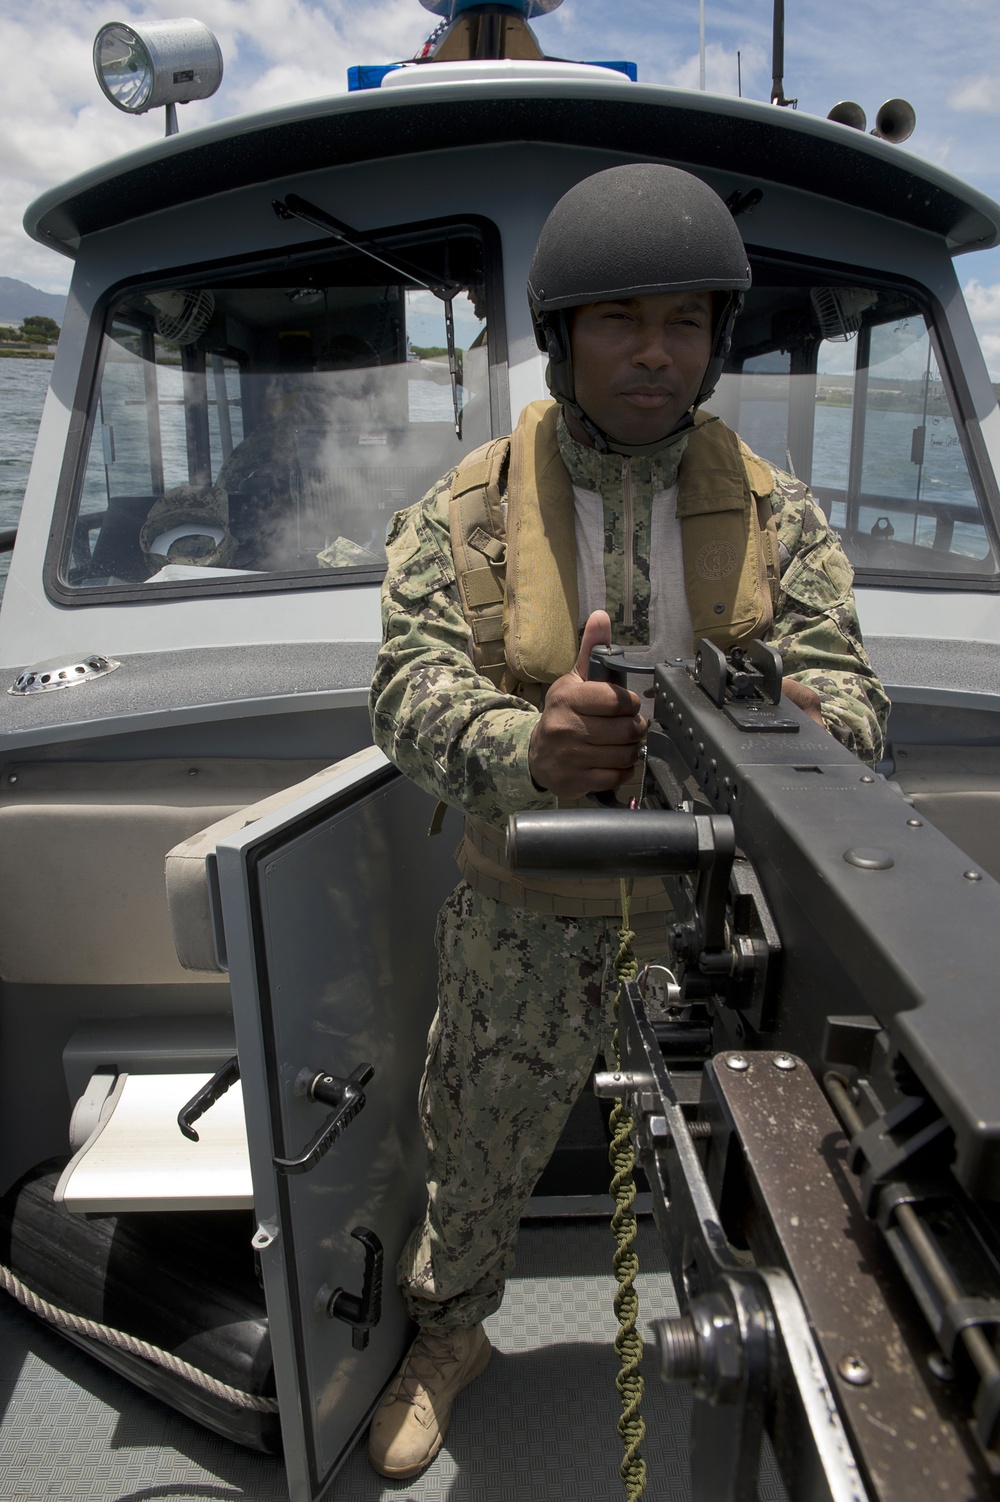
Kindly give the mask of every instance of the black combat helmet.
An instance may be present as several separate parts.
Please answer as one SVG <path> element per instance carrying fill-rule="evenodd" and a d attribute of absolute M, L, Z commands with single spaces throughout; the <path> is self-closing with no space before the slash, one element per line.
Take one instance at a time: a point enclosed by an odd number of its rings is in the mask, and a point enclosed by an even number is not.
<path fill-rule="evenodd" d="M 723 200 L 701 180 L 684 171 L 661 164 L 633 163 L 605 170 L 579 182 L 558 201 L 545 222 L 535 250 L 528 281 L 528 294 L 539 348 L 550 357 L 546 380 L 553 395 L 571 408 L 601 450 L 641 453 L 658 445 L 627 448 L 611 439 L 584 413 L 575 400 L 567 310 L 592 302 L 630 298 L 659 293 L 708 290 L 729 294 L 714 299 L 712 353 L 694 407 L 699 405 L 713 393 L 730 347 L 732 327 L 752 278 L 742 239 Z M 679 426 L 690 426 L 690 415 Z"/>

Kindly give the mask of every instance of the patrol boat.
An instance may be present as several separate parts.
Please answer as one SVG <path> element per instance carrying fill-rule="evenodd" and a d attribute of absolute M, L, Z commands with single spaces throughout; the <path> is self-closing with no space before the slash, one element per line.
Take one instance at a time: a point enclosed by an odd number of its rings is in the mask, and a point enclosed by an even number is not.
<path fill-rule="evenodd" d="M 551 60 L 528 24 L 560 0 L 422 0 L 441 25 L 415 61 L 352 71 L 350 91 L 168 137 L 46 193 L 27 212 L 29 234 L 74 261 L 72 286 L 0 616 L 0 1030 L 5 1402 L 0 1497 L 380 1497 L 356 1443 L 409 1338 L 391 1269 L 423 1196 L 415 1096 L 434 999 L 433 915 L 453 880 L 454 829 L 428 840 L 431 806 L 371 747 L 365 697 L 380 636 L 379 592 L 389 518 L 546 390 L 523 291 L 531 249 L 552 203 L 583 176 L 628 160 L 661 160 L 697 173 L 726 200 L 747 242 L 754 280 L 713 407 L 760 453 L 810 483 L 852 559 L 866 644 L 894 703 L 886 772 L 989 878 L 1000 875 L 1000 414 L 953 268 L 954 256 L 998 243 L 1000 209 L 978 192 L 899 147 L 912 122 L 896 100 L 867 135 L 853 106 L 826 120 L 763 103 L 643 85 L 631 64 Z M 539 1219 L 523 1228 L 519 1274 L 494 1325 L 500 1358 L 463 1403 L 445 1451 L 408 1496 L 618 1495 L 603 1226 L 546 1218 L 604 1208 L 571 1136 L 537 1196 Z M 195 22 L 103 29 L 95 51 L 104 88 L 122 108 L 173 107 L 219 79 L 218 49 Z M 650 1388 L 650 1494 L 683 1496 L 684 1400 Z M 651 1229 L 641 1230 L 648 1307 L 662 1312 L 672 1297 Z"/>

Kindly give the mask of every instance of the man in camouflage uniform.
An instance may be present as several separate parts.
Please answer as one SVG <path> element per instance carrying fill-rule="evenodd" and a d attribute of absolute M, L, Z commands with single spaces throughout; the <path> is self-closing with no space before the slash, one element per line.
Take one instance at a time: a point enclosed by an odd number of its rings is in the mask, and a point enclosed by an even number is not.
<path fill-rule="evenodd" d="M 692 626 L 735 559 L 731 542 L 704 542 L 692 551 L 675 513 L 693 504 L 692 456 L 732 452 L 751 514 L 750 475 L 762 517 L 772 516 L 739 566 L 752 571 L 757 551 L 772 556 L 772 599 L 761 606 L 784 662 L 786 695 L 872 766 L 881 756 L 887 702 L 862 648 L 846 557 L 805 486 L 755 457 L 720 423 L 691 415 L 716 383 L 749 272 L 742 243 L 722 202 L 699 181 L 671 168 L 644 165 L 612 169 L 577 185 L 553 210 L 537 249 L 528 290 L 558 405 L 532 404 L 501 456 L 496 491 L 510 549 L 480 534 L 476 547 L 507 567 L 501 661 L 486 668 L 469 591 L 455 564 L 462 547 L 454 523 L 465 463 L 393 522 L 383 600 L 385 638 L 370 694 L 374 737 L 402 772 L 468 817 L 459 863 L 464 879 L 442 908 L 438 924 L 439 996 L 419 1105 L 428 1149 L 428 1209 L 399 1260 L 399 1283 L 420 1333 L 373 1421 L 368 1454 L 380 1474 L 405 1478 L 423 1469 L 440 1448 L 455 1395 L 484 1369 L 491 1351 L 481 1323 L 500 1304 L 523 1208 L 598 1054 L 609 1055 L 618 921 L 613 894 L 586 895 L 587 882 L 522 884 L 502 868 L 502 831 L 511 812 L 549 807 L 623 785 L 632 777 L 646 726 L 635 692 L 586 679 L 591 647 L 611 639 L 651 662 L 692 653 Z M 516 586 L 512 578 L 515 521 L 525 490 L 554 476 L 572 518 L 578 597 L 570 655 L 531 682 L 523 669 L 531 629 L 514 595 L 531 592 L 535 555 L 523 556 Z M 639 902 L 638 947 L 652 958 L 665 926 L 663 889 Z M 548 614 L 532 648 L 545 659 Z M 565 602 L 541 600 L 557 622 Z M 681 570 L 681 552 L 694 559 L 695 574 Z M 559 270 L 576 257 L 561 288 Z"/>

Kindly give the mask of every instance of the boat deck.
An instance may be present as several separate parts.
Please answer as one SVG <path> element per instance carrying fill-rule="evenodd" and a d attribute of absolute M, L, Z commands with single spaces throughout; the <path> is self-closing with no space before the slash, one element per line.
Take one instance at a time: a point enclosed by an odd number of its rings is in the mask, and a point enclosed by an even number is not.
<path fill-rule="evenodd" d="M 612 1240 L 605 1222 L 532 1222 L 521 1228 L 516 1272 L 501 1310 L 487 1325 L 496 1351 L 488 1370 L 457 1406 L 446 1447 L 424 1475 L 410 1482 L 384 1483 L 370 1471 L 362 1442 L 347 1459 L 328 1496 L 359 1502 L 531 1502 L 556 1497 L 578 1502 L 620 1502 L 625 1494 L 618 1472 L 618 1396 L 614 1386 Z M 288 1502 L 281 1460 L 241 1449 L 197 1426 L 128 1384 L 24 1312 L 10 1298 L 0 1297 L 0 1499 L 94 1502 Z M 657 1380 L 649 1359 L 645 1405 L 649 1502 L 684 1502 L 688 1498 L 687 1439 L 690 1397 L 686 1388 L 668 1388 Z M 677 1310 L 665 1260 L 650 1219 L 643 1220 L 639 1233 L 641 1321 Z M 777 1474 L 766 1468 L 760 1484 L 760 1502 L 778 1502 L 785 1495 Z"/>

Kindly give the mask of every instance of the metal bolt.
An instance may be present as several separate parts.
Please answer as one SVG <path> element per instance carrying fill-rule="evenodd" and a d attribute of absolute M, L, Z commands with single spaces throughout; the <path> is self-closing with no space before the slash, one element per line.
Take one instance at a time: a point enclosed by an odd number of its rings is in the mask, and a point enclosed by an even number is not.
<path fill-rule="evenodd" d="M 933 1376 L 942 1381 L 951 1381 L 954 1377 L 954 1366 L 939 1352 L 931 1352 L 927 1359 L 927 1365 Z"/>
<path fill-rule="evenodd" d="M 778 1054 L 773 1058 L 772 1062 L 775 1068 L 784 1071 L 789 1071 L 794 1070 L 797 1066 L 797 1062 L 795 1058 L 787 1054 Z"/>
<path fill-rule="evenodd" d="M 661 1365 L 661 1376 L 663 1381 L 692 1381 L 699 1375 L 701 1364 L 697 1333 L 694 1321 L 690 1315 L 655 1320 L 653 1326 L 658 1343 Z"/>
<path fill-rule="evenodd" d="M 982 874 L 974 870 L 968 870 L 963 873 L 965 879 L 970 881 L 977 882 L 982 880 Z"/>
<path fill-rule="evenodd" d="M 882 871 L 891 869 L 894 865 L 894 858 L 891 852 L 883 847 L 854 847 L 844 852 L 844 860 L 853 866 L 865 871 Z"/>
<path fill-rule="evenodd" d="M 8 779 L 10 785 L 16 784 L 18 780 L 17 774 L 11 774 Z"/>
<path fill-rule="evenodd" d="M 726 1057 L 725 1063 L 729 1069 L 736 1072 L 744 1072 L 748 1070 L 750 1066 L 749 1061 L 743 1054 L 734 1054 Z"/>
<path fill-rule="evenodd" d="M 863 784 L 873 784 L 875 780 L 873 776 L 866 774 L 860 777 L 860 782 Z"/>
<path fill-rule="evenodd" d="M 906 821 L 908 826 L 916 828 L 923 827 L 923 821 L 913 816 Z"/>
<path fill-rule="evenodd" d="M 646 1124 L 651 1141 L 669 1146 L 674 1144 L 674 1135 L 665 1116 L 653 1114 L 646 1117 Z M 702 1120 L 688 1120 L 685 1125 L 691 1141 L 706 1140 L 712 1138 L 712 1127 L 710 1122 Z"/>
<path fill-rule="evenodd" d="M 870 1384 L 872 1380 L 872 1372 L 868 1365 L 854 1352 L 841 1358 L 837 1365 L 838 1374 L 849 1384 L 857 1386 L 865 1386 Z"/>

